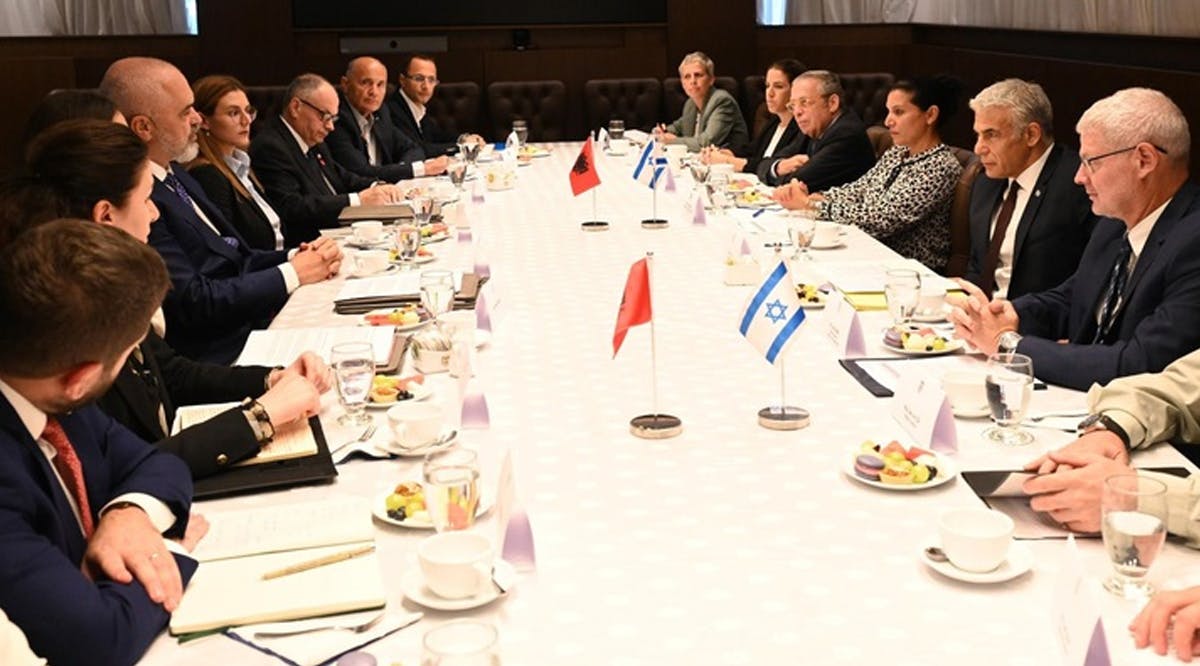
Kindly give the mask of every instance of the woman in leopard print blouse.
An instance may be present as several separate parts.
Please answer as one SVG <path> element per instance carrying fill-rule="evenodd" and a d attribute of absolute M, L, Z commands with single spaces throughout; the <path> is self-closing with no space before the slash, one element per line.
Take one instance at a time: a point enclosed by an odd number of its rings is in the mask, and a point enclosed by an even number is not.
<path fill-rule="evenodd" d="M 778 190 L 776 197 L 787 209 L 815 209 L 820 218 L 857 225 L 901 255 L 916 259 L 934 270 L 942 270 L 949 259 L 950 238 L 949 219 L 952 196 L 962 168 L 952 151 L 941 141 L 940 130 L 957 110 L 961 84 L 949 77 L 940 76 L 902 81 L 893 86 L 887 98 L 888 115 L 885 123 L 896 145 L 881 156 L 877 163 L 857 181 L 816 194 L 807 194 L 802 183 L 794 182 Z"/>

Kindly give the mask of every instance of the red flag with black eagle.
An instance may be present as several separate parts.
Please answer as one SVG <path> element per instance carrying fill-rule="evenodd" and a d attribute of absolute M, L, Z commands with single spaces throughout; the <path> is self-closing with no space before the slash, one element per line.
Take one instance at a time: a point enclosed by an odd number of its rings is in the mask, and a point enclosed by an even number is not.
<path fill-rule="evenodd" d="M 619 350 L 630 327 L 647 323 L 651 320 L 652 314 L 648 265 L 646 259 L 641 259 L 632 265 L 627 279 L 621 304 L 619 309 L 613 338 L 614 358 Z"/>
<path fill-rule="evenodd" d="M 579 155 L 569 174 L 570 184 L 574 195 L 577 196 L 599 185 L 600 181 L 595 165 L 593 155 L 593 141 L 591 136 L 589 135 L 583 146 Z"/>

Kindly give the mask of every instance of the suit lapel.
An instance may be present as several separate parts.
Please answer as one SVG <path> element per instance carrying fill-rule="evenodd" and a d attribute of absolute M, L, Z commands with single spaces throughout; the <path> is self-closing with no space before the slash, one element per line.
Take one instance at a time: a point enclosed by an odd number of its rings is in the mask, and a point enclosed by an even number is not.
<path fill-rule="evenodd" d="M 1128 302 L 1140 281 L 1153 266 L 1154 260 L 1177 223 L 1187 214 L 1196 192 L 1185 185 L 1172 199 L 1158 219 L 1138 259 L 1133 273 L 1130 277 L 1124 289 L 1122 303 Z"/>
<path fill-rule="evenodd" d="M 1021 250 L 1028 235 L 1038 212 L 1044 200 L 1044 196 L 1050 179 L 1061 162 L 1061 154 L 1063 150 L 1061 144 L 1056 144 L 1052 149 L 1043 168 L 1027 201 L 1026 207 L 1019 222 L 1015 238 L 1012 263 L 1015 268 L 1019 260 Z"/>
<path fill-rule="evenodd" d="M 152 197 L 157 205 L 163 206 L 173 211 L 174 217 L 184 220 L 194 227 L 196 231 L 210 250 L 235 262 L 241 262 L 241 257 L 237 250 L 232 247 L 213 231 L 181 198 L 164 183 L 156 179 L 154 184 Z M 210 217 L 216 225 L 218 221 Z"/>
<path fill-rule="evenodd" d="M 162 428 L 158 418 L 158 405 L 148 400 L 149 394 L 144 384 L 144 380 L 136 375 L 131 364 L 133 360 L 127 360 L 126 365 L 122 368 L 113 384 L 114 388 L 122 395 L 144 431 L 148 433 L 162 433 Z M 150 365 L 153 361 L 150 351 L 143 346 L 144 365 L 147 371 L 153 372 L 156 379 L 161 384 L 161 377 L 156 368 L 151 370 Z"/>

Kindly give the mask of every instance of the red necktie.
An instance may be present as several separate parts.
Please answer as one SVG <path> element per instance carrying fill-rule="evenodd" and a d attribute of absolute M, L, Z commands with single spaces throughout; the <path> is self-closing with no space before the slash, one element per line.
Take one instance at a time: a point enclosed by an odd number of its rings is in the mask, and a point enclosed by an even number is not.
<path fill-rule="evenodd" d="M 78 507 L 85 539 L 90 539 L 94 529 L 81 463 L 72 444 L 57 419 L 50 416 L 41 437 L 57 451 L 53 463 L 66 488 L 73 496 Z"/>

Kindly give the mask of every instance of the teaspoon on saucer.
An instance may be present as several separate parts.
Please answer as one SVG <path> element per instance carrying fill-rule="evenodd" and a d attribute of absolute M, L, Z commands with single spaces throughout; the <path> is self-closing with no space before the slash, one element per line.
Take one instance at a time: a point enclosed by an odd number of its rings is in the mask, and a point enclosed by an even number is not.
<path fill-rule="evenodd" d="M 931 561 L 941 563 L 948 562 L 949 559 L 941 548 L 934 546 L 930 546 L 924 549 L 925 556 Z"/>

